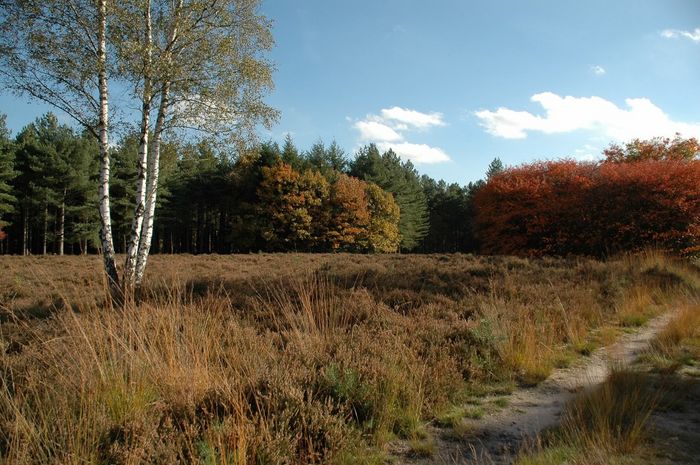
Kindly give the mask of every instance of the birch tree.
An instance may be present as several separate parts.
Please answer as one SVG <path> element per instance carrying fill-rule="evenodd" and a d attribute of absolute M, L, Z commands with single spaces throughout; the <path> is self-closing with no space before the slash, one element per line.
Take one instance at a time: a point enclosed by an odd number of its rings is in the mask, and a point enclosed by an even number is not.
<path fill-rule="evenodd" d="M 0 76 L 8 89 L 45 102 L 63 111 L 99 140 L 100 159 L 99 201 L 100 223 L 100 236 L 105 268 L 111 289 L 117 290 L 119 286 L 112 236 L 109 196 L 110 163 L 109 144 L 109 94 L 108 79 L 113 67 L 107 48 L 108 0 L 0 0 Z"/>
<path fill-rule="evenodd" d="M 158 189 L 161 142 L 165 133 L 180 131 L 188 135 L 203 134 L 243 145 L 255 138 L 255 130 L 258 125 L 270 126 L 278 113 L 263 102 L 263 97 L 272 87 L 272 65 L 264 55 L 273 45 L 270 20 L 258 13 L 261 0 L 50 0 L 0 0 L 0 74 L 8 88 L 46 102 L 70 115 L 100 142 L 99 208 L 101 226 L 100 235 L 106 272 L 113 290 L 128 294 L 141 284 L 152 239 Z M 135 202 L 123 277 L 120 282 L 115 261 L 110 212 L 109 83 L 114 81 L 132 88 L 132 98 L 140 103 L 139 129 L 140 133 Z"/>
<path fill-rule="evenodd" d="M 258 13 L 260 0 L 135 0 L 123 3 L 120 36 L 114 40 L 121 63 L 125 63 L 126 75 L 134 85 L 134 94 L 141 102 L 140 139 L 135 207 L 124 273 L 125 289 L 139 286 L 142 281 L 152 240 L 159 179 L 161 141 L 166 132 L 183 131 L 189 134 L 204 134 L 241 145 L 254 140 L 256 126 L 262 124 L 269 127 L 277 115 L 276 111 L 264 103 L 263 98 L 272 87 L 272 65 L 264 56 L 273 44 L 270 21 Z"/>

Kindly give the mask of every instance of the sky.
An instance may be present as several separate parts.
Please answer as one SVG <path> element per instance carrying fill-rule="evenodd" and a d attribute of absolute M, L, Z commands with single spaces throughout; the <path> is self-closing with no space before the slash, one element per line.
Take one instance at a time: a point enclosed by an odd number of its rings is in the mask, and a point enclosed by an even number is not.
<path fill-rule="evenodd" d="M 276 67 L 275 88 L 266 101 L 281 112 L 280 120 L 270 131 L 261 130 L 260 138 L 281 142 L 288 133 L 300 149 L 308 149 L 315 141 L 336 142 L 352 156 L 360 146 L 372 142 L 384 149 L 393 148 L 403 159 L 410 159 L 421 174 L 462 184 L 482 178 L 490 161 L 497 156 L 507 165 L 566 157 L 595 160 L 610 143 L 679 133 L 700 138 L 700 0 L 492 0 L 488 1 L 446 0 L 264 0 L 260 11 L 272 20 L 276 45 L 270 56 Z M 0 112 L 8 114 L 8 126 L 15 132 L 48 108 L 4 93 L 0 97 Z"/>

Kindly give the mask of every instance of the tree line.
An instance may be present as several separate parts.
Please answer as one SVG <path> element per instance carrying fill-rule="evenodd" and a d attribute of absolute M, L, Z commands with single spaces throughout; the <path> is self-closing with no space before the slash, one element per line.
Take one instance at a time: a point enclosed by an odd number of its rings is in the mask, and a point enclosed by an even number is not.
<path fill-rule="evenodd" d="M 695 139 L 656 139 L 609 146 L 602 162 L 580 162 L 569 159 L 532 163 L 505 168 L 498 158 L 491 163 L 484 180 L 462 186 L 421 176 L 409 161 L 403 161 L 391 150 L 381 153 L 375 145 L 364 146 L 351 158 L 338 144 L 318 142 L 307 150 L 299 150 L 289 135 L 281 146 L 271 142 L 237 154 L 206 139 L 195 142 L 164 140 L 161 152 L 161 180 L 151 253 L 238 253 L 266 251 L 332 252 L 460 252 L 527 255 L 605 255 L 654 246 L 689 255 L 700 251 L 700 146 Z M 37 119 L 12 137 L 0 115 L 0 253 L 25 254 L 79 254 L 100 251 L 98 201 L 99 149 L 94 138 L 61 124 L 51 113 Z M 115 252 L 128 253 L 138 186 L 139 133 L 133 132 L 110 149 L 112 176 L 110 191 Z"/>
<path fill-rule="evenodd" d="M 206 139 L 195 142 L 163 141 L 160 156 L 160 189 L 151 251 L 155 253 L 225 253 L 267 251 L 438 252 L 477 251 L 473 231 L 473 194 L 483 182 L 461 186 L 419 175 L 410 161 L 403 161 L 391 150 L 381 153 L 374 144 L 361 148 L 352 159 L 334 142 L 329 145 L 319 141 L 307 150 L 299 150 L 289 135 L 281 146 L 272 142 L 259 145 L 255 150 L 235 154 Z M 60 123 L 54 115 L 48 114 L 37 119 L 12 138 L 0 116 L 0 204 L 0 253 L 27 254 L 76 254 L 97 252 L 100 248 L 98 203 L 99 149 L 94 138 Z M 116 253 L 128 253 L 138 186 L 139 133 L 125 135 L 110 151 L 112 176 L 110 190 L 112 226 Z M 491 165 L 490 177 L 503 168 L 498 159 Z"/>

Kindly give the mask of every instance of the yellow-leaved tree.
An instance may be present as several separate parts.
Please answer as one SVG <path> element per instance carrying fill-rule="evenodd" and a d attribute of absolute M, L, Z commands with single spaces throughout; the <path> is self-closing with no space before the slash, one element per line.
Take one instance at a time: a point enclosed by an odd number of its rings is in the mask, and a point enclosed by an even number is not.
<path fill-rule="evenodd" d="M 365 193 L 366 193 L 370 215 L 370 221 L 365 240 L 367 249 L 371 252 L 386 253 L 393 253 L 397 251 L 401 241 L 401 236 L 399 232 L 399 226 L 400 210 L 391 193 L 385 191 L 377 185 L 373 183 L 366 183 Z"/>

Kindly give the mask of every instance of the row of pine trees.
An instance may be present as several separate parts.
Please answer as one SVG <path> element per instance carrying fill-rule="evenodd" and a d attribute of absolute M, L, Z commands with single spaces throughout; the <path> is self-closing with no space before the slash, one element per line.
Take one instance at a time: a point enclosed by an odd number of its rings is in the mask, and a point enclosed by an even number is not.
<path fill-rule="evenodd" d="M 168 141 L 162 150 L 160 194 L 152 249 L 153 253 L 224 253 L 260 251 L 449 252 L 477 250 L 473 230 L 474 209 L 472 199 L 481 182 L 461 186 L 419 175 L 411 162 L 401 160 L 392 150 L 381 153 L 375 145 L 364 146 L 352 159 L 336 144 L 315 143 L 307 152 L 298 150 L 289 136 L 282 145 L 267 142 L 253 152 L 234 156 L 207 141 L 190 142 Z M 97 204 L 98 147 L 92 137 L 59 123 L 55 116 L 48 113 L 22 129 L 14 138 L 7 129 L 4 115 L 0 115 L 0 254 L 83 254 L 97 251 L 99 222 Z M 126 250 L 132 217 L 138 146 L 137 135 L 126 135 L 113 150 L 111 193 L 115 247 L 119 253 Z M 488 174 L 503 170 L 499 160 L 494 160 Z"/>

